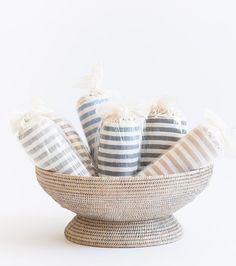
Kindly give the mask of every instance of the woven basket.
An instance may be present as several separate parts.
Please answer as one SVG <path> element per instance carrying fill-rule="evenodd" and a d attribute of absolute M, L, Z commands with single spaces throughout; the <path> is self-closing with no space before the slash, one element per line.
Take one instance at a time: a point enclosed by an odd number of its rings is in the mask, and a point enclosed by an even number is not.
<path fill-rule="evenodd" d="M 207 185 L 212 174 L 212 166 L 185 173 L 165 176 L 135 177 L 91 177 L 69 176 L 48 171 L 36 168 L 36 173 L 38 181 L 44 190 L 57 202 L 63 207 L 68 209 L 77 214 L 65 229 L 65 235 L 67 239 L 73 242 L 84 245 L 103 247 L 143 247 L 170 243 L 180 239 L 183 233 L 182 228 L 173 215 L 173 213 L 193 200 Z"/>

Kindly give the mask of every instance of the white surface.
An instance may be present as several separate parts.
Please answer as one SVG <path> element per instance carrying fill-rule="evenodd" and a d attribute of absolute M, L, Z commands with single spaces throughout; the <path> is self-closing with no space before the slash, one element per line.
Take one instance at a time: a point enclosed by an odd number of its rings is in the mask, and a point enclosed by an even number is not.
<path fill-rule="evenodd" d="M 235 194 L 236 180 L 234 171 L 235 159 L 219 159 L 216 163 L 215 171 L 209 188 L 191 204 L 175 214 L 185 228 L 185 237 L 181 241 L 167 246 L 139 249 L 105 249 L 81 247 L 67 242 L 63 236 L 63 231 L 73 214 L 59 207 L 40 187 L 36 180 L 33 167 L 9 129 L 9 119 L 11 111 L 30 108 L 28 104 L 32 97 L 42 97 L 46 99 L 50 107 L 72 120 L 79 130 L 79 125 L 74 105 L 81 92 L 73 87 L 80 77 L 89 72 L 92 64 L 102 58 L 105 69 L 105 83 L 107 88 L 118 91 L 127 98 L 135 95 L 138 99 L 157 98 L 163 94 L 174 95 L 187 114 L 192 126 L 198 121 L 205 106 L 219 113 L 231 125 L 235 125 L 236 49 L 236 32 L 235 1 L 216 1 L 210 0 L 200 1 L 92 1 L 23 1 L 10 0 L 0 2 L 0 105 L 1 123 L 0 154 L 1 168 L 0 201 L 0 265 L 103 265 L 236 265 L 236 235 Z"/>

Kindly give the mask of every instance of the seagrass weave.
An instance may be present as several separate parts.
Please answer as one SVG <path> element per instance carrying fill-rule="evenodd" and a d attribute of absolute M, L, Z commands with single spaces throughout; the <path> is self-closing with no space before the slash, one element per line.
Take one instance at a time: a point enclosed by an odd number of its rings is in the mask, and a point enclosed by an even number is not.
<path fill-rule="evenodd" d="M 69 223 L 65 230 L 65 235 L 68 240 L 76 243 L 90 246 L 107 247 L 143 247 L 166 244 L 173 242 L 181 238 L 183 233 L 182 228 L 173 215 L 170 216 L 153 220 L 129 222 L 127 221 L 123 222 L 119 221 L 103 221 L 94 220 L 77 216 Z"/>
<path fill-rule="evenodd" d="M 89 177 L 69 176 L 48 171 L 36 168 L 36 173 L 38 181 L 44 190 L 56 201 L 63 207 L 72 211 L 78 215 L 69 223 L 65 230 L 65 234 L 67 239 L 74 242 L 85 245 L 105 247 L 138 247 L 165 244 L 178 240 L 182 234 L 182 228 L 172 214 L 176 211 L 190 202 L 206 187 L 212 174 L 212 166 L 186 173 L 163 176 L 151 176 L 147 177 L 143 176 L 131 177 Z"/>

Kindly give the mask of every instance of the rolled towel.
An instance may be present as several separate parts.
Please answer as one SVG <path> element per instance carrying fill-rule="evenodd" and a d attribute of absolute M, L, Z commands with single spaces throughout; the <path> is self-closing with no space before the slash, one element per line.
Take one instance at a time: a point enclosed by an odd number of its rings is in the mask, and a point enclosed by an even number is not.
<path fill-rule="evenodd" d="M 75 129 L 69 121 L 56 114 L 55 112 L 48 108 L 47 108 L 45 103 L 42 99 L 36 98 L 32 100 L 32 107 L 33 105 L 32 111 L 24 115 L 25 117 L 28 116 L 32 116 L 33 114 L 36 116 L 42 116 L 46 117 L 52 121 L 60 127 L 64 133 L 65 137 L 70 143 L 72 147 L 75 151 L 77 155 L 86 168 L 91 174 L 91 175 L 96 176 L 96 171 L 94 166 L 93 165 L 93 160 L 90 154 L 89 148 L 88 147 L 84 142 L 76 131 Z"/>
<path fill-rule="evenodd" d="M 214 160 L 225 145 L 228 141 L 228 134 L 223 125 L 218 118 L 214 117 L 212 120 L 212 114 L 210 120 L 209 116 L 206 122 L 193 129 L 184 137 L 171 149 L 151 164 L 138 173 L 139 176 L 164 175 L 186 172 L 189 171 L 205 167 L 212 164 Z"/>
<path fill-rule="evenodd" d="M 103 69 L 100 65 L 96 65 L 93 69 L 92 75 L 84 77 L 80 83 L 80 87 L 89 90 L 89 94 L 80 98 L 78 101 L 76 106 L 79 118 L 87 140 L 92 155 L 94 154 L 94 150 L 97 149 L 97 133 L 99 129 L 101 122 L 101 118 L 97 111 L 98 107 L 99 107 L 105 103 L 109 102 L 110 98 L 107 96 L 102 88 L 103 73 Z"/>
<path fill-rule="evenodd" d="M 141 154 L 140 159 L 139 170 L 143 169 L 152 162 L 163 154 L 180 140 L 187 132 L 187 122 L 182 113 L 177 110 L 172 102 L 169 98 L 164 97 L 151 106 L 150 111 L 145 121 L 143 132 L 142 141 Z"/>
<path fill-rule="evenodd" d="M 140 153 L 143 119 L 137 116 L 130 110 L 128 108 L 119 106 L 118 108 L 114 108 L 107 117 L 105 117 L 102 123 L 100 130 L 98 149 L 98 161 L 97 163 L 99 176 L 132 176 L 136 175 L 138 168 L 138 164 Z"/>
<path fill-rule="evenodd" d="M 96 171 L 94 166 L 93 165 L 93 160 L 90 154 L 89 148 L 88 147 L 83 141 L 79 135 L 73 127 L 70 122 L 59 116 L 53 113 L 45 113 L 42 115 L 44 115 L 50 119 L 60 127 L 63 131 L 66 137 L 70 143 L 72 147 L 73 148 L 74 148 L 77 155 L 85 167 L 89 172 L 90 174 L 94 176 L 96 175 Z"/>
<path fill-rule="evenodd" d="M 48 118 L 34 113 L 29 113 L 24 115 L 15 121 L 14 124 L 15 131 L 17 132 L 17 136 L 20 142 L 27 153 L 34 161 L 35 165 L 43 169 L 70 175 L 90 176 L 91 174 L 85 167 L 70 144 L 61 128 Z"/>

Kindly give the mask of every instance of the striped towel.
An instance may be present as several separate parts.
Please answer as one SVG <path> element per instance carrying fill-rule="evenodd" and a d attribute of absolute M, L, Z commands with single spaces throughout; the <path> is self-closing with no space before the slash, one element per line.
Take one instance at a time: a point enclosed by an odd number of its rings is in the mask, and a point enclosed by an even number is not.
<path fill-rule="evenodd" d="M 149 115 L 144 126 L 142 141 L 141 154 L 140 159 L 139 170 L 141 170 L 163 154 L 175 144 L 180 139 L 187 133 L 186 128 L 187 123 L 186 120 L 182 119 L 173 116 L 171 117 L 163 115 L 161 116 L 153 116 Z"/>
<path fill-rule="evenodd" d="M 136 175 L 138 168 L 138 164 L 140 153 L 141 137 L 142 127 L 142 123 L 138 121 L 128 121 L 112 122 L 108 120 L 104 120 L 100 130 L 100 137 L 98 149 L 98 170 L 99 176 L 132 176 Z"/>
<path fill-rule="evenodd" d="M 95 148 L 96 150 L 97 144 L 97 135 L 101 122 L 101 117 L 97 112 L 97 108 L 106 103 L 109 101 L 109 98 L 104 96 L 92 96 L 88 97 L 84 97 L 79 100 L 77 106 L 77 110 L 81 124 L 88 142 L 92 156 L 94 153 Z"/>
<path fill-rule="evenodd" d="M 215 140 L 217 140 L 215 133 L 207 127 L 200 125 L 192 130 L 184 137 L 171 149 L 150 165 L 143 169 L 138 175 L 150 176 L 155 175 L 164 175 L 185 172 L 205 167 L 212 163 L 214 159 L 219 153 L 221 144 Z"/>
<path fill-rule="evenodd" d="M 89 176 L 91 175 L 87 170 L 81 161 L 76 154 L 74 150 L 71 146 L 69 142 L 66 138 L 62 130 L 53 122 L 49 119 L 45 117 L 38 117 L 32 118 L 31 121 L 27 121 L 26 126 L 22 127 L 18 130 L 18 138 L 27 153 L 34 161 L 37 166 L 43 169 L 49 170 L 65 174 L 74 175 L 85 176 Z"/>
<path fill-rule="evenodd" d="M 87 90 L 89 92 L 87 96 L 80 98 L 77 103 L 77 110 L 79 118 L 90 148 L 90 150 L 96 165 L 97 158 L 94 157 L 94 154 L 97 153 L 97 147 L 98 143 L 97 142 L 98 138 L 97 134 L 101 123 L 101 117 L 96 110 L 111 100 L 105 95 L 103 85 L 103 67 L 100 63 L 93 66 L 91 74 L 86 76 L 81 79 L 80 83 L 80 87 Z"/>
<path fill-rule="evenodd" d="M 93 165 L 93 161 L 88 148 L 70 123 L 66 120 L 62 118 L 55 115 L 51 115 L 51 120 L 59 126 L 63 131 L 66 137 L 70 143 L 73 148 L 75 149 L 76 153 L 76 154 L 80 159 L 83 164 L 89 172 L 91 175 L 95 176 L 96 174 L 95 168 Z"/>

